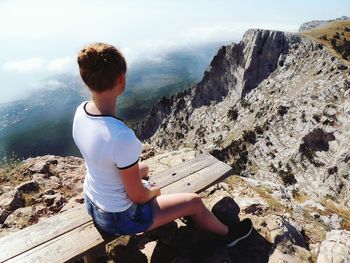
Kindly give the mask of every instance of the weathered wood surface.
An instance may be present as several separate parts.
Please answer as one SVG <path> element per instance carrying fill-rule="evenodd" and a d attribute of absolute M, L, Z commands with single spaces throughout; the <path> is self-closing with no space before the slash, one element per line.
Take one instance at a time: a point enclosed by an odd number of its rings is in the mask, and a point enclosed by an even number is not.
<path fill-rule="evenodd" d="M 64 262 L 83 254 L 88 250 L 93 248 L 105 242 L 93 224 L 91 218 L 87 213 L 84 204 L 77 207 L 50 218 L 0 239 L 0 262 Z M 209 186 L 230 172 L 231 167 L 210 155 L 201 155 L 193 159 L 152 175 L 150 180 L 156 182 L 161 189 L 162 194 L 166 194 L 180 192 L 198 192 Z"/>
<path fill-rule="evenodd" d="M 205 155 L 203 154 L 191 160 L 187 161 L 175 166 L 171 167 L 164 171 L 157 172 L 156 174 L 152 175 L 150 180 L 157 183 L 155 184 L 162 189 L 163 188 L 169 185 L 182 179 L 183 178 L 195 173 L 219 161 L 216 158 L 210 155 Z"/>
<path fill-rule="evenodd" d="M 39 222 L 22 230 L 4 237 L 0 239 L 0 262 L 3 262 L 15 256 L 25 252 L 37 246 L 53 239 L 85 224 L 91 220 L 91 218 L 88 214 L 83 204 L 78 206 L 65 212 Z"/>
<path fill-rule="evenodd" d="M 212 164 L 185 177 L 162 188 L 162 194 L 167 194 L 179 192 L 179 188 L 181 192 L 199 192 L 205 188 L 209 186 L 215 182 L 219 179 L 226 175 L 231 171 L 231 167 L 221 162 L 217 161 L 217 162 Z"/>

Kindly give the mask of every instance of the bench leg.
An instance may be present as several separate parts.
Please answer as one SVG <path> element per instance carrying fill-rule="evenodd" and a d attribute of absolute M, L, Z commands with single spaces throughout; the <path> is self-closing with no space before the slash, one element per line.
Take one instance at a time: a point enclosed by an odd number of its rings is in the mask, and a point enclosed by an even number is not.
<path fill-rule="evenodd" d="M 97 263 L 98 261 L 98 257 L 101 257 L 106 255 L 106 244 L 102 244 L 88 251 L 84 257 L 83 256 L 84 263 Z"/>

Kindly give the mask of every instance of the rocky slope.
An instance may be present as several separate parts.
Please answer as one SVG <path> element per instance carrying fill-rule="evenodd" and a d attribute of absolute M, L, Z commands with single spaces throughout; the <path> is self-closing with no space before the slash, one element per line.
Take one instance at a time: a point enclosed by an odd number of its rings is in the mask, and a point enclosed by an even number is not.
<path fill-rule="evenodd" d="M 349 210 L 350 204 L 349 181 L 350 105 L 349 101 L 350 91 L 349 68 L 330 54 L 319 44 L 297 34 L 263 30 L 248 30 L 240 43 L 222 47 L 212 61 L 201 82 L 191 88 L 168 99 L 159 100 L 140 129 L 139 136 L 159 149 L 169 150 L 187 147 L 209 152 L 220 159 L 229 163 L 234 167 L 236 174 L 260 180 L 268 181 L 284 185 L 289 199 L 299 195 L 307 195 L 320 202 L 326 199 L 335 200 Z"/>
<path fill-rule="evenodd" d="M 317 27 L 321 26 L 334 21 L 342 21 L 349 20 L 350 18 L 346 16 L 343 16 L 333 20 L 315 20 L 304 23 L 301 25 L 298 31 L 300 33 L 304 31 L 310 30 Z"/>

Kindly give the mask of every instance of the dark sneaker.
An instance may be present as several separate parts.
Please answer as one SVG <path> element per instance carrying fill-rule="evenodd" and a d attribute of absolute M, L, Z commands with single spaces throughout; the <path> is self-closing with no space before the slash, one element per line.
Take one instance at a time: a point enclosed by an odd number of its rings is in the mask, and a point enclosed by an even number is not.
<path fill-rule="evenodd" d="M 238 223 L 231 227 L 229 227 L 229 231 L 227 235 L 224 238 L 224 242 L 226 247 L 232 247 L 238 243 L 238 242 L 247 237 L 251 234 L 253 228 L 252 226 L 252 222 L 251 220 L 247 218 Z"/>

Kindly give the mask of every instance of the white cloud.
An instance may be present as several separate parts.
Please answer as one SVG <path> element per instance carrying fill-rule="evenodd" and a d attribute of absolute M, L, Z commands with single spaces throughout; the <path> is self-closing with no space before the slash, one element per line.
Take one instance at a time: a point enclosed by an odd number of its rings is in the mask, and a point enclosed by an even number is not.
<path fill-rule="evenodd" d="M 262 23 L 256 23 L 252 22 L 250 23 L 238 23 L 204 26 L 192 27 L 187 30 L 181 34 L 181 38 L 189 43 L 210 41 L 223 40 L 237 40 L 241 38 L 245 31 L 251 28 L 257 28 L 274 30 L 287 31 L 297 31 L 298 27 L 297 25 L 282 24 Z"/>
<path fill-rule="evenodd" d="M 22 60 L 12 61 L 7 62 L 2 65 L 2 70 L 9 72 L 17 72 L 21 73 L 28 72 L 33 72 L 38 71 L 42 69 L 44 65 L 45 60 L 39 57 L 35 57 L 31 58 Z"/>
<path fill-rule="evenodd" d="M 73 57 L 69 56 L 65 56 L 65 57 L 55 59 L 48 63 L 47 67 L 48 71 L 61 72 L 65 71 L 69 71 L 71 70 L 74 63 L 74 61 Z"/>
<path fill-rule="evenodd" d="M 48 87 L 52 88 L 56 89 L 54 88 L 66 87 L 67 85 L 63 82 L 60 81 L 56 79 L 49 79 L 51 80 L 47 80 L 47 81 L 43 83 Z"/>
<path fill-rule="evenodd" d="M 190 42 L 198 42 L 215 40 L 220 39 L 224 39 L 226 40 L 227 38 L 232 39 L 239 36 L 245 30 L 240 27 L 236 25 L 219 25 L 215 26 L 207 26 L 193 27 L 184 32 L 182 37 L 187 41 Z"/>

